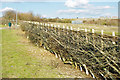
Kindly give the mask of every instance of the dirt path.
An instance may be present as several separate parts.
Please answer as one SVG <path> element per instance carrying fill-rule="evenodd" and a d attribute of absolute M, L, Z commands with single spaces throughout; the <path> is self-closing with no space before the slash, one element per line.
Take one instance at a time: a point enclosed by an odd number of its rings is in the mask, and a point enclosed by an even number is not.
<path fill-rule="evenodd" d="M 9 29 L 6 27 L 0 27 L 0 30 L 5 29 Z"/>

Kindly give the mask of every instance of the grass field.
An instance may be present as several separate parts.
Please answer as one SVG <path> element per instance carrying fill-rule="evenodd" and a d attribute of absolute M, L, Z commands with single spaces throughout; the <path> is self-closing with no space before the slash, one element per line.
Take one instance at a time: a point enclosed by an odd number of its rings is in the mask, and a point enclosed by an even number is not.
<path fill-rule="evenodd" d="M 115 32 L 116 35 L 118 35 L 118 27 L 105 26 L 101 25 L 89 24 L 78 24 L 64 23 L 51 23 L 50 21 L 51 24 L 60 25 L 62 28 L 64 24 L 65 28 L 67 26 L 70 28 L 71 25 L 74 29 L 75 30 L 79 29 L 77 28 L 82 29 L 86 29 L 84 28 L 88 29 L 88 32 L 92 31 L 90 30 L 93 29 L 95 30 L 95 33 L 101 33 L 101 30 L 104 30 L 104 34 L 108 35 L 112 35 L 112 32 Z"/>
<path fill-rule="evenodd" d="M 0 25 L 0 27 L 9 27 L 6 25 Z"/>
<path fill-rule="evenodd" d="M 65 64 L 58 59 L 52 54 L 42 48 L 39 48 L 30 43 L 25 37 L 23 32 L 21 30 L 9 29 L 4 29 L 4 30 L 0 30 L 1 31 L 2 31 L 2 77 L 5 78 L 62 78 L 71 78 L 69 77 L 76 78 L 74 77 L 83 78 L 88 78 L 91 76 L 86 76 L 84 72 L 82 72 L 79 70 L 77 70 L 70 65 Z"/>

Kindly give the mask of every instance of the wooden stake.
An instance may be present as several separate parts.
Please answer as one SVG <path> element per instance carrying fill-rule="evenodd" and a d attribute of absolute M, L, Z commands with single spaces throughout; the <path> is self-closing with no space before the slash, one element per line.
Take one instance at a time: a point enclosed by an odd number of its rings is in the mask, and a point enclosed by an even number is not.
<path fill-rule="evenodd" d="M 73 29 L 71 25 L 70 29 L 72 32 L 73 34 Z"/>
<path fill-rule="evenodd" d="M 112 36 L 115 36 L 115 32 L 112 32 Z"/>
<path fill-rule="evenodd" d="M 103 30 L 101 30 L 101 34 L 103 37 Z"/>
<path fill-rule="evenodd" d="M 69 27 L 67 25 L 67 31 L 66 29 L 67 33 L 68 35 L 68 31 Z"/>
<path fill-rule="evenodd" d="M 65 26 L 63 24 L 63 30 L 65 36 L 64 28 L 65 30 Z"/>
<path fill-rule="evenodd" d="M 86 42 L 88 42 L 87 35 L 87 29 L 85 27 L 85 30 Z"/>
<path fill-rule="evenodd" d="M 89 73 L 85 64 L 83 64 L 84 67 L 87 75 L 89 75 Z"/>
<path fill-rule="evenodd" d="M 56 58 L 58 58 L 58 55 L 55 53 Z"/>
<path fill-rule="evenodd" d="M 82 71 L 82 66 L 80 64 L 80 71 Z"/>
<path fill-rule="evenodd" d="M 87 32 L 87 29 L 85 27 L 85 32 Z"/>
<path fill-rule="evenodd" d="M 91 70 L 89 70 L 93 78 L 95 78 L 95 77 Z"/>
<path fill-rule="evenodd" d="M 56 32 L 56 25 L 54 25 L 55 29 L 55 34 Z"/>
<path fill-rule="evenodd" d="M 94 29 L 92 29 L 92 33 L 94 33 Z"/>
<path fill-rule="evenodd" d="M 101 48 L 103 51 L 103 39 L 102 41 L 103 35 L 103 30 L 101 30 Z"/>
<path fill-rule="evenodd" d="M 78 27 L 77 31 L 80 31 L 80 28 Z"/>
<path fill-rule="evenodd" d="M 58 25 L 58 28 L 60 28 L 60 25 Z"/>
<path fill-rule="evenodd" d="M 92 29 L 92 30 L 93 35 L 92 33 L 93 40 L 93 45 L 94 43 L 94 29 Z"/>
<path fill-rule="evenodd" d="M 114 39 L 115 41 L 115 32 L 112 32 L 113 40 L 113 42 L 111 43 L 115 44 Z"/>

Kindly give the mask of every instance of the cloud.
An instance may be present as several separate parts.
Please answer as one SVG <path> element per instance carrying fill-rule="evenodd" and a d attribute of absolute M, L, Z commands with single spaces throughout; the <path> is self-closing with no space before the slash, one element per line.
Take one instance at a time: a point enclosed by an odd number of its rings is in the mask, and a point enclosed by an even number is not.
<path fill-rule="evenodd" d="M 104 6 L 103 8 L 107 9 L 112 7 L 108 6 Z"/>
<path fill-rule="evenodd" d="M 15 9 L 8 7 L 5 8 L 1 9 L 0 12 L 12 11 Z"/>
<path fill-rule="evenodd" d="M 0 0 L 0 2 L 66 2 L 66 0 Z M 88 0 L 88 1 L 93 2 L 119 2 L 119 0 Z M 78 0 L 79 2 L 82 1 L 82 3 L 85 3 L 87 2 L 87 0 Z M 68 2 L 71 1 L 75 1 L 73 0 L 67 0 Z M 83 1 L 84 1 L 85 2 L 83 2 Z"/>
<path fill-rule="evenodd" d="M 87 0 L 68 0 L 65 2 L 65 6 L 69 7 L 70 8 L 86 8 L 99 9 L 108 9 L 112 7 L 108 6 L 94 6 L 88 3 L 91 1 Z"/>
<path fill-rule="evenodd" d="M 88 12 L 88 10 L 76 9 L 69 9 L 67 10 L 59 10 L 58 13 L 84 13 Z"/>
<path fill-rule="evenodd" d="M 113 14 L 109 13 L 104 13 L 103 16 L 111 16 Z"/>
<path fill-rule="evenodd" d="M 17 2 L 19 0 L 1 0 L 1 2 Z"/>
<path fill-rule="evenodd" d="M 101 10 L 113 8 L 113 7 L 106 5 L 108 6 L 97 6 L 89 7 L 90 9 L 97 10 Z"/>
<path fill-rule="evenodd" d="M 92 12 L 90 9 L 68 9 L 66 10 L 58 10 L 58 12 L 56 13 L 61 14 L 74 14 L 87 15 L 97 15 L 101 14 L 101 11 L 100 10 L 96 11 L 93 10 Z"/>
<path fill-rule="evenodd" d="M 112 8 L 113 7 L 107 6 L 94 6 L 90 5 L 92 6 L 85 8 L 72 8 L 64 10 L 58 10 L 57 13 L 60 14 L 83 14 L 81 13 L 85 14 L 89 14 L 90 16 L 90 14 L 94 15 L 92 14 L 98 15 L 103 14 L 101 13 L 105 11 L 104 10 Z"/>
<path fill-rule="evenodd" d="M 91 4 L 89 4 L 89 0 L 68 0 L 65 2 L 65 6 L 69 8 L 70 9 L 62 10 L 58 10 L 57 13 L 60 14 L 67 14 L 67 15 L 71 14 L 75 15 L 73 14 L 78 15 L 91 15 L 89 16 L 99 15 L 99 16 L 104 14 L 107 15 L 109 14 L 110 15 L 109 13 L 105 13 L 103 12 L 107 9 L 113 8 L 112 7 L 107 5 L 105 6 L 95 6 Z"/>
<path fill-rule="evenodd" d="M 88 0 L 67 0 L 65 3 L 66 6 L 69 7 L 73 8 L 78 7 L 85 8 L 83 7 L 88 6 Z"/>
<path fill-rule="evenodd" d="M 48 15 L 43 15 L 40 17 L 46 18 L 47 16 Z"/>
<path fill-rule="evenodd" d="M 0 0 L 2 2 L 64 2 L 66 0 Z"/>

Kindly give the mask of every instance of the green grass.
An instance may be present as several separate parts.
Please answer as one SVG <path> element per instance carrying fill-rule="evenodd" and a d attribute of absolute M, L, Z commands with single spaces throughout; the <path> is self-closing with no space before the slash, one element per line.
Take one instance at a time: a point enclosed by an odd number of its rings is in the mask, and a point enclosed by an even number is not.
<path fill-rule="evenodd" d="M 2 68 L 3 66 L 2 71 L 2 75 L 3 73 L 2 77 L 5 78 L 34 78 L 38 77 L 37 78 L 41 77 L 45 78 L 50 77 L 60 77 L 62 76 L 58 76 L 56 72 L 57 72 L 56 69 L 51 69 L 54 68 L 46 64 L 42 65 L 43 63 L 40 58 L 37 58 L 30 54 L 34 54 L 33 53 L 28 51 L 29 48 L 27 48 L 31 45 L 25 45 L 24 43 L 20 43 L 20 42 L 22 39 L 22 37 L 16 35 L 17 31 L 16 30 L 12 30 L 6 29 L 7 30 L 2 30 Z"/>
<path fill-rule="evenodd" d="M 0 27 L 9 27 L 6 25 L 0 25 Z"/>
<path fill-rule="evenodd" d="M 11 29 L 5 29 L 1 30 L 0 31 L 2 31 L 2 77 L 5 78 L 72 78 L 79 77 L 86 78 L 90 78 L 90 75 L 85 75 L 85 73 L 80 71 L 81 70 L 77 70 L 73 67 L 69 65 L 64 64 L 63 62 L 58 59 L 56 59 L 54 55 L 47 51 L 42 48 L 35 46 L 26 39 L 23 32 L 21 30 Z M 57 64 L 57 68 L 56 66 Z"/>
<path fill-rule="evenodd" d="M 88 29 L 88 31 L 89 33 L 91 29 L 95 29 L 95 33 L 100 33 L 102 29 L 103 31 L 104 29 L 104 34 L 108 35 L 112 35 L 112 32 L 115 32 L 116 35 L 118 35 L 118 27 L 112 27 L 108 26 L 108 27 L 102 25 L 88 24 L 78 24 L 64 23 L 55 23 L 49 22 L 56 25 L 60 25 L 62 28 L 64 24 L 65 28 L 66 26 L 70 27 L 71 25 L 74 29 L 75 30 L 79 29 L 78 28 L 82 29 L 86 29 L 84 28 Z"/>

